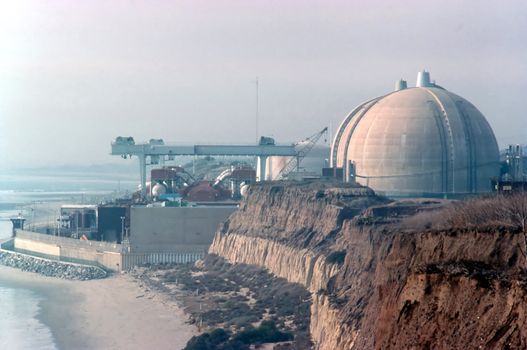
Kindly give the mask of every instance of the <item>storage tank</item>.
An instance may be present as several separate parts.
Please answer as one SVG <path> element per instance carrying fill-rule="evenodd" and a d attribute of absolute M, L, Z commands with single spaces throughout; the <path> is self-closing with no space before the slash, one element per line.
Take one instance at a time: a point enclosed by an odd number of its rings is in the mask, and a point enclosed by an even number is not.
<path fill-rule="evenodd" d="M 157 183 L 153 186 L 152 191 L 152 197 L 158 198 L 159 196 L 167 193 L 167 189 L 165 185 L 160 183 Z"/>

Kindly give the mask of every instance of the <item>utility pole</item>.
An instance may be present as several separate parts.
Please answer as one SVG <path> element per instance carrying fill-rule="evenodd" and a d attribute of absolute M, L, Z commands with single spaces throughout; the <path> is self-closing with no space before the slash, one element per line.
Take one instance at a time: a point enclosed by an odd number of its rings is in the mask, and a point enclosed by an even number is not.
<path fill-rule="evenodd" d="M 126 217 L 124 216 L 122 216 L 120 217 L 122 225 L 121 238 L 120 242 L 121 244 L 124 238 L 125 224 L 125 219 Z"/>
<path fill-rule="evenodd" d="M 255 123 L 255 129 L 256 141 L 257 145 L 259 141 L 258 135 L 259 137 L 258 129 L 259 109 L 259 79 L 260 78 L 256 77 L 256 96 Z"/>

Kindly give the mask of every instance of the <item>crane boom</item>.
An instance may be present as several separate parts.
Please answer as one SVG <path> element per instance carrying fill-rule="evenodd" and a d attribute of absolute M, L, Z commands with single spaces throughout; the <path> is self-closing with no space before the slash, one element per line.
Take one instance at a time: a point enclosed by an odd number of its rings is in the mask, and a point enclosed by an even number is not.
<path fill-rule="evenodd" d="M 297 154 L 289 159 L 285 166 L 281 170 L 277 176 L 277 180 L 285 179 L 295 168 L 298 168 L 301 162 L 312 149 L 318 141 L 323 135 L 327 133 L 328 128 L 326 127 L 320 131 L 301 141 L 295 144 L 295 148 L 298 148 Z"/>

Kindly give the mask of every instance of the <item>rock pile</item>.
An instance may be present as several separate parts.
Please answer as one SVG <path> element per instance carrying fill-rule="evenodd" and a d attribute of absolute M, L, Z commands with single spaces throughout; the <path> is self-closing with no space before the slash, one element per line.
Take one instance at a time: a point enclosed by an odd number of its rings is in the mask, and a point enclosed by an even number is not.
<path fill-rule="evenodd" d="M 0 264 L 6 266 L 17 268 L 25 271 L 37 273 L 45 276 L 54 277 L 72 280 L 85 280 L 98 279 L 107 277 L 107 272 L 98 267 L 85 265 L 76 264 L 40 258 L 32 256 L 4 250 L 0 250 Z"/>

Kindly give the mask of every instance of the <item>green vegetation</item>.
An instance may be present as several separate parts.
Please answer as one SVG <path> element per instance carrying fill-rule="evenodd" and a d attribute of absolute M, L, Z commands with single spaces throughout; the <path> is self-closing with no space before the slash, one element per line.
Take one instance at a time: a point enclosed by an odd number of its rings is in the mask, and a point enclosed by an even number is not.
<path fill-rule="evenodd" d="M 346 251 L 344 250 L 340 251 L 335 251 L 329 254 L 326 258 L 326 262 L 331 264 L 335 264 L 342 265 L 344 262 L 346 254 Z"/>
<path fill-rule="evenodd" d="M 285 318 L 292 320 L 292 325 L 295 331 L 308 332 L 309 327 L 310 311 L 309 307 L 311 298 L 310 294 L 302 285 L 291 283 L 282 278 L 278 278 L 263 269 L 253 266 L 243 264 L 231 265 L 223 259 L 216 256 L 206 256 L 204 263 L 203 270 L 191 264 L 183 264 L 160 266 L 156 267 L 162 281 L 166 284 L 177 283 L 178 287 L 192 294 L 198 292 L 197 299 L 205 293 L 210 306 L 205 309 L 193 312 L 194 323 L 201 319 L 207 326 L 231 328 L 235 330 L 245 329 L 252 324 L 265 319 L 264 315 L 268 314 L 276 317 L 279 326 Z M 246 295 L 240 292 L 243 287 L 250 292 Z M 249 297 L 254 298 L 253 302 L 249 303 Z"/>
<path fill-rule="evenodd" d="M 293 335 L 289 333 L 279 331 L 276 326 L 275 322 L 271 320 L 262 321 L 262 324 L 257 328 L 249 327 L 243 331 L 239 333 L 234 337 L 234 341 L 238 341 L 245 344 L 266 343 L 288 341 L 293 339 Z"/>
<path fill-rule="evenodd" d="M 187 350 L 202 350 L 227 349 L 226 344 L 230 338 L 230 332 L 223 329 L 216 329 L 209 333 L 204 333 L 198 336 L 195 336 L 191 338 L 184 349 Z"/>
<path fill-rule="evenodd" d="M 250 348 L 249 345 L 253 344 L 272 343 L 292 340 L 293 336 L 291 333 L 283 332 L 278 329 L 274 321 L 268 320 L 262 322 L 258 329 L 250 326 L 244 330 L 234 335 L 223 329 L 216 329 L 209 333 L 205 333 L 201 335 L 193 337 L 186 345 L 185 350 L 245 350 Z"/>
<path fill-rule="evenodd" d="M 177 298 L 185 304 L 185 311 L 191 314 L 191 322 L 207 329 L 225 329 L 229 334 L 230 340 L 227 347 L 218 347 L 214 344 L 217 334 L 206 333 L 190 342 L 188 349 L 246 349 L 245 337 L 263 340 L 275 331 L 282 333 L 289 332 L 294 335 L 295 343 L 290 349 L 307 349 L 312 346 L 309 331 L 311 294 L 300 283 L 289 283 L 286 279 L 277 277 L 260 267 L 242 264 L 231 265 L 222 258 L 209 254 L 200 264 L 181 264 L 153 266 L 149 269 L 141 270 L 139 278 L 150 287 L 172 294 L 175 287 L 181 293 Z M 269 319 L 273 320 L 273 327 L 265 322 Z M 235 338 L 238 334 L 243 334 L 241 339 Z M 253 328 L 260 323 L 263 327 Z"/>

